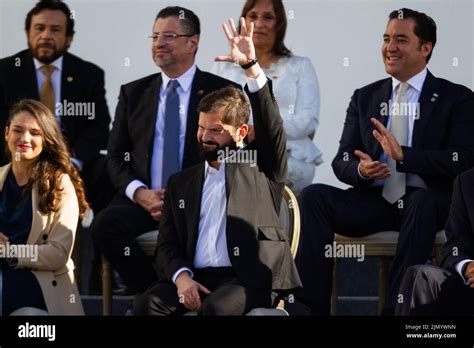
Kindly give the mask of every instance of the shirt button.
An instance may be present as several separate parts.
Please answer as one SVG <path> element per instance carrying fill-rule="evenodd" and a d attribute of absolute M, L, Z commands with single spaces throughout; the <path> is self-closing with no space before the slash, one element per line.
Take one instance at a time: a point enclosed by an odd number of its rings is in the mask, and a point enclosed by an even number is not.
<path fill-rule="evenodd" d="M 52 283 L 53 286 L 57 286 L 57 281 L 55 280 L 53 280 Z"/>
<path fill-rule="evenodd" d="M 43 240 L 47 240 L 48 237 L 47 234 L 43 234 L 42 238 Z"/>

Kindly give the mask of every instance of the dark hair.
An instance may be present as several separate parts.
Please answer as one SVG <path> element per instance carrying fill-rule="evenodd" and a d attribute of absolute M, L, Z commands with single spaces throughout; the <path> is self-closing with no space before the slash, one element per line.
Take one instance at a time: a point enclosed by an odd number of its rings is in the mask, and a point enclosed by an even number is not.
<path fill-rule="evenodd" d="M 159 18 L 176 17 L 182 21 L 182 24 L 188 35 L 200 35 L 200 23 L 199 19 L 196 14 L 192 11 L 188 9 L 182 7 L 176 6 L 170 6 L 161 10 L 156 17 L 155 21 L 159 19 Z"/>
<path fill-rule="evenodd" d="M 419 38 L 421 44 L 429 42 L 432 44 L 432 50 L 426 58 L 426 63 L 428 63 L 430 59 L 437 40 L 436 33 L 436 24 L 434 20 L 430 17 L 424 13 L 413 10 L 406 8 L 401 9 L 392 11 L 389 16 L 389 21 L 393 19 L 405 19 L 412 18 L 415 22 L 414 31 L 415 35 Z"/>
<path fill-rule="evenodd" d="M 66 34 L 68 36 L 74 35 L 74 20 L 71 15 L 71 12 L 69 8 L 64 2 L 57 0 L 43 0 L 36 3 L 35 7 L 30 10 L 27 15 L 25 22 L 25 30 L 29 31 L 31 24 L 33 16 L 38 14 L 44 10 L 51 10 L 60 11 L 64 13 L 67 19 Z"/>
<path fill-rule="evenodd" d="M 284 39 L 286 34 L 287 24 L 286 12 L 282 0 L 272 0 L 273 5 L 276 17 L 276 29 L 275 42 L 273 47 L 272 52 L 278 56 L 291 56 L 292 52 L 286 47 L 284 43 Z M 246 17 L 248 13 L 256 4 L 260 0 L 247 0 L 242 10 L 241 17 L 247 18 Z"/>
<path fill-rule="evenodd" d="M 223 115 L 221 119 L 222 123 L 238 127 L 239 127 L 248 122 L 250 114 L 250 107 L 243 92 L 239 89 L 233 86 L 229 86 L 212 92 L 205 96 L 200 102 L 197 109 L 198 113 L 203 112 L 216 112 L 219 110 L 223 109 Z"/>
<path fill-rule="evenodd" d="M 43 148 L 37 159 L 29 170 L 29 180 L 25 188 L 29 190 L 34 187 L 38 190 L 38 208 L 41 213 L 46 215 L 59 210 L 61 203 L 61 196 L 63 189 L 61 185 L 62 175 L 67 174 L 70 178 L 76 192 L 79 208 L 79 216 L 82 218 L 89 206 L 86 200 L 84 185 L 82 179 L 71 161 L 70 153 L 54 115 L 46 106 L 38 101 L 30 99 L 23 99 L 13 106 L 10 111 L 6 126 L 9 133 L 10 124 L 17 114 L 23 112 L 27 112 L 35 118 L 41 130 L 41 134 L 43 141 Z M 11 152 L 8 150 L 8 155 L 11 160 Z"/>

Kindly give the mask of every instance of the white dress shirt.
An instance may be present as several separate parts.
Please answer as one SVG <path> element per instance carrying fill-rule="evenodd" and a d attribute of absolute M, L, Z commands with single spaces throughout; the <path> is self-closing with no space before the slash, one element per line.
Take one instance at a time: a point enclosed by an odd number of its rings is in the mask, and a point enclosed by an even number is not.
<path fill-rule="evenodd" d="M 227 205 L 225 178 L 225 161 L 222 161 L 218 170 L 210 166 L 206 160 L 205 165 L 205 172 L 203 188 L 201 200 L 198 235 L 194 264 L 194 268 L 215 267 L 228 267 L 232 266 L 229 256 L 227 246 L 226 229 L 227 215 L 226 217 Z M 264 86 L 267 80 L 262 71 L 256 79 L 247 78 L 247 85 L 250 92 L 256 92 Z M 189 268 L 183 267 L 177 270 L 172 278 L 173 284 L 181 272 L 185 271 L 189 272 L 192 278 L 193 274 Z"/>
<path fill-rule="evenodd" d="M 159 94 L 159 101 L 154 135 L 153 150 L 151 161 L 151 188 L 156 189 L 161 188 L 162 177 L 164 140 L 165 118 L 166 96 L 168 83 L 172 78 L 168 77 L 165 73 L 162 73 L 162 82 Z M 179 153 L 180 163 L 182 163 L 185 142 L 187 115 L 192 88 L 192 84 L 196 70 L 196 65 L 193 64 L 188 70 L 176 79 L 180 85 L 177 89 L 180 102 L 180 128 Z M 144 187 L 148 188 L 144 183 L 139 180 L 133 180 L 127 187 L 125 192 L 127 197 L 133 201 L 133 197 L 136 190 L 140 187 Z"/>
<path fill-rule="evenodd" d="M 225 177 L 225 162 L 221 162 L 219 170 L 209 166 L 208 162 L 205 162 L 205 177 L 201 200 L 199 227 L 199 232 L 194 263 L 195 268 L 216 267 L 226 267 L 231 266 L 227 248 L 226 229 L 226 215 L 227 207 Z"/>
<path fill-rule="evenodd" d="M 406 93 L 408 104 L 414 105 L 419 102 L 419 98 L 422 90 L 423 85 L 427 75 L 427 70 L 426 66 L 423 70 L 405 82 L 407 82 L 409 86 Z M 412 107 L 408 108 L 409 112 L 408 131 L 408 140 L 407 147 L 411 147 L 412 143 L 413 131 L 416 119 L 420 117 L 420 115 L 416 115 L 416 108 Z M 406 185 L 421 188 L 427 188 L 427 186 L 421 177 L 415 174 L 411 174 L 407 173 Z M 394 102 L 399 86 L 401 82 L 393 77 L 392 78 L 392 88 L 391 101 Z M 391 130 L 392 112 L 392 108 L 389 108 L 389 118 L 386 127 L 389 131 Z M 387 163 L 387 154 L 383 151 L 378 161 L 382 163 Z M 384 184 L 384 180 L 375 180 L 371 186 L 380 186 Z M 359 172 L 359 176 L 363 177 L 360 172 L 360 168 L 358 166 Z"/>

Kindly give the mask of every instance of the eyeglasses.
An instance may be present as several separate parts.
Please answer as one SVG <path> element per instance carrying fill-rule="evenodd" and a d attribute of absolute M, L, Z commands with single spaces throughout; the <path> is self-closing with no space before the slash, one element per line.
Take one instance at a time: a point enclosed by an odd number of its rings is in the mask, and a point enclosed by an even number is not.
<path fill-rule="evenodd" d="M 161 38 L 163 42 L 167 43 L 171 43 L 175 41 L 178 37 L 191 37 L 197 34 L 182 34 L 168 33 L 164 33 L 162 34 L 155 34 L 148 36 L 150 38 L 154 41 L 152 42 L 156 42 Z"/>

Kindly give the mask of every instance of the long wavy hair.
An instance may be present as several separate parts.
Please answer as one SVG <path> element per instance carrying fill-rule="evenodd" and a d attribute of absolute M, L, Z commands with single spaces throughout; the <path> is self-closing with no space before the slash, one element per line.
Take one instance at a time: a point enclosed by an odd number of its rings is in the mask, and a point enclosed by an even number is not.
<path fill-rule="evenodd" d="M 45 105 L 35 100 L 29 99 L 25 99 L 20 101 L 11 108 L 8 120 L 6 124 L 6 132 L 8 132 L 11 123 L 15 116 L 22 112 L 26 112 L 35 118 L 40 128 L 43 142 L 43 146 L 42 151 L 29 168 L 29 180 L 25 187 L 25 191 L 35 187 L 38 191 L 38 208 L 40 212 L 46 215 L 58 211 L 62 192 L 61 181 L 62 175 L 67 174 L 70 178 L 75 189 L 78 201 L 79 207 L 80 218 L 82 218 L 89 205 L 86 199 L 84 185 L 80 176 L 70 159 L 70 152 L 55 118 L 51 111 Z M 7 155 L 11 159 L 12 154 L 7 150 Z"/>
<path fill-rule="evenodd" d="M 282 0 L 272 0 L 276 18 L 276 25 L 275 32 L 276 30 L 275 40 L 272 51 L 275 55 L 279 57 L 286 56 L 292 56 L 292 52 L 288 49 L 284 43 L 284 39 L 286 34 L 287 24 L 286 12 Z M 247 15 L 257 3 L 260 0 L 247 0 L 244 5 L 242 10 L 241 17 L 246 18 Z M 239 33 L 240 31 L 240 24 L 239 26 Z"/>

